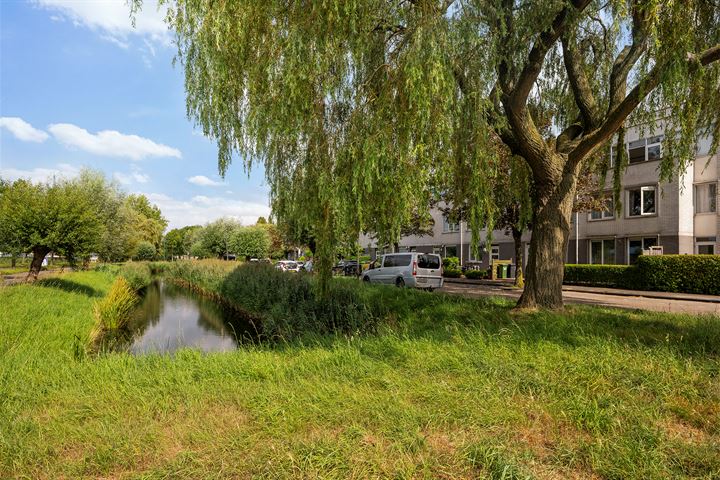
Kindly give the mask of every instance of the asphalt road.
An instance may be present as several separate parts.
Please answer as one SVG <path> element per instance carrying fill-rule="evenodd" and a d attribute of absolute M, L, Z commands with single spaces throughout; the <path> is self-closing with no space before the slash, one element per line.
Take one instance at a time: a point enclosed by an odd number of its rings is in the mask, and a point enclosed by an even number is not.
<path fill-rule="evenodd" d="M 628 309 L 637 309 L 664 312 L 696 314 L 713 314 L 720 315 L 720 303 L 679 299 L 654 298 L 641 296 L 614 295 L 609 293 L 602 293 L 571 291 L 563 291 L 564 302 L 574 304 L 583 304 Z M 444 287 L 438 291 L 472 298 L 487 297 L 491 296 L 507 298 L 516 300 L 520 295 L 520 291 L 514 290 L 504 286 L 464 284 L 445 282 Z"/>

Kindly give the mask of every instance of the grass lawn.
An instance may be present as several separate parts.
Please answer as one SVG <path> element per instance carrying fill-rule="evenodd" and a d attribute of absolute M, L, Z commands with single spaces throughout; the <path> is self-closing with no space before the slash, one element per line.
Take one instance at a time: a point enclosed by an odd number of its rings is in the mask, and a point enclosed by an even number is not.
<path fill-rule="evenodd" d="M 720 319 L 573 307 L 563 314 L 510 315 L 508 302 L 481 301 L 389 288 L 362 286 L 391 304 L 394 313 L 377 334 L 351 337 L 312 337 L 276 346 L 249 346 L 233 353 L 206 354 L 185 350 L 173 356 L 112 354 L 93 359 L 75 360 L 72 347 L 92 329 L 92 304 L 105 293 L 113 279 L 111 272 L 78 272 L 44 282 L 0 288 L 0 478 L 252 478 L 593 478 L 720 478 Z"/>

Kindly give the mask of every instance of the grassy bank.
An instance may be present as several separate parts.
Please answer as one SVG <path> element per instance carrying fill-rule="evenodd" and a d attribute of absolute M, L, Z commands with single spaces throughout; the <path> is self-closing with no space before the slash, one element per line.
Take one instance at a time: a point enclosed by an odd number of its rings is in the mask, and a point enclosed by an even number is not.
<path fill-rule="evenodd" d="M 0 478 L 114 478 L 379 477 L 424 478 L 717 478 L 720 466 L 720 319 L 573 307 L 567 314 L 509 315 L 509 303 L 471 300 L 388 288 L 361 288 L 362 296 L 380 297 L 388 312 L 374 334 L 339 336 L 304 336 L 273 346 L 247 346 L 237 352 L 205 355 L 187 350 L 171 356 L 113 354 L 86 361 L 73 360 L 73 342 L 93 327 L 93 303 L 104 296 L 113 281 L 113 272 L 78 272 L 49 282 L 0 288 Z"/>

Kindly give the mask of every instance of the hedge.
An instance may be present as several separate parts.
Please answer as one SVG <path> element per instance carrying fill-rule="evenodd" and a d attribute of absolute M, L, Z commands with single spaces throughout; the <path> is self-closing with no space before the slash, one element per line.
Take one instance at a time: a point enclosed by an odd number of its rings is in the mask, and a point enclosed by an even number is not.
<path fill-rule="evenodd" d="M 467 270 L 463 273 L 467 279 L 484 279 L 489 278 L 489 275 L 488 270 L 484 269 L 480 269 L 482 270 Z"/>
<path fill-rule="evenodd" d="M 720 255 L 662 255 L 660 256 L 639 256 L 637 265 L 638 276 L 642 281 L 644 289 L 661 291 L 720 295 Z"/>
<path fill-rule="evenodd" d="M 603 286 L 621 288 L 626 288 L 628 282 L 624 279 L 628 276 L 629 270 L 635 269 L 635 266 L 619 265 L 574 264 L 565 265 L 565 270 L 564 283 L 573 284 L 595 286 Z"/>
<path fill-rule="evenodd" d="M 690 293 L 720 295 L 720 255 L 641 255 L 635 266 L 617 265 L 566 265 L 564 283 L 593 286 L 600 286 L 640 290 L 649 290 L 684 293 Z"/>

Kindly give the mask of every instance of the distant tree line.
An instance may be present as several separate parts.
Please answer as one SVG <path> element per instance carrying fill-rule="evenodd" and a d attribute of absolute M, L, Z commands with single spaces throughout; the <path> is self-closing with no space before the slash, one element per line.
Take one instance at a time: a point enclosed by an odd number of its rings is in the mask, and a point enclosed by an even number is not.
<path fill-rule="evenodd" d="M 178 257 L 219 258 L 234 256 L 239 259 L 260 258 L 282 258 L 288 249 L 282 235 L 275 225 L 260 217 L 256 225 L 244 226 L 238 221 L 226 218 L 220 219 L 202 226 L 191 226 L 170 230 L 165 237 L 163 243 L 165 256 L 173 258 Z"/>
<path fill-rule="evenodd" d="M 101 260 L 114 262 L 127 260 L 134 257 L 154 258 L 160 250 L 167 221 L 162 215 L 160 209 L 154 205 L 143 195 L 126 195 L 115 182 L 108 181 L 101 172 L 85 169 L 75 179 L 56 179 L 46 182 L 35 183 L 22 179 L 13 182 L 0 179 L 0 252 L 12 254 L 13 258 L 21 254 L 33 254 L 29 275 L 36 278 L 47 255 L 51 252 L 67 258 L 71 264 L 89 261 L 92 254 L 97 254 Z"/>

